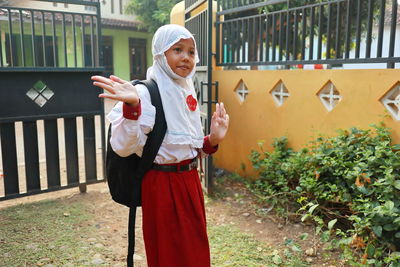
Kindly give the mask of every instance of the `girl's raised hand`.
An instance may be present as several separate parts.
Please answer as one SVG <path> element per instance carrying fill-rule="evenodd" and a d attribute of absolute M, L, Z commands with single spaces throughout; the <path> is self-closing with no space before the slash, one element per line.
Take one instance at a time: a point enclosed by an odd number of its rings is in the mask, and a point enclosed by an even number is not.
<path fill-rule="evenodd" d="M 97 86 L 107 91 L 108 93 L 99 94 L 99 97 L 103 98 L 107 98 L 124 102 L 130 105 L 135 106 L 139 103 L 139 98 L 137 90 L 130 82 L 123 80 L 116 76 L 112 75 L 108 78 L 101 76 L 91 76 L 91 78 L 94 82 L 93 85 Z"/>
<path fill-rule="evenodd" d="M 224 138 L 227 132 L 229 124 L 229 115 L 227 114 L 223 103 L 221 102 L 220 104 L 216 103 L 216 110 L 213 114 L 211 122 L 210 131 L 210 139 L 209 139 L 212 146 L 215 146 L 219 144 Z"/>

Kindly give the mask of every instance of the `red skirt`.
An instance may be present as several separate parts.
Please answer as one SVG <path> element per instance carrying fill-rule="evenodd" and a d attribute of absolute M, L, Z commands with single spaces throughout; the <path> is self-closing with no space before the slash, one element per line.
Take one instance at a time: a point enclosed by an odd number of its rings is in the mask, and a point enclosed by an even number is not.
<path fill-rule="evenodd" d="M 154 170 L 150 170 L 145 176 L 142 183 L 142 201 L 143 233 L 148 267 L 210 267 L 210 255 L 208 239 L 206 229 L 206 220 L 203 194 L 197 170 L 194 169 L 190 171 L 180 172 L 166 172 Z"/>

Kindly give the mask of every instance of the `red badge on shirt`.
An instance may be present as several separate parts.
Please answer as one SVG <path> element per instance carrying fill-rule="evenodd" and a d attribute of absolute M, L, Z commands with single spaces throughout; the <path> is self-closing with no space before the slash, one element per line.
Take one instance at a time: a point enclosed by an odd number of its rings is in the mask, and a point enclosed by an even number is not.
<path fill-rule="evenodd" d="M 191 111 L 195 111 L 197 106 L 197 102 L 195 98 L 191 95 L 190 95 L 186 98 L 186 102 L 188 106 Z"/>

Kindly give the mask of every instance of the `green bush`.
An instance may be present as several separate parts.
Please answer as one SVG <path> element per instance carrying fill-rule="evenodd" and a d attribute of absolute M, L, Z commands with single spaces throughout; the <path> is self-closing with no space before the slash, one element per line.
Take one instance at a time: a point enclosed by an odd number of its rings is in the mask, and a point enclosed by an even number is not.
<path fill-rule="evenodd" d="M 392 145 L 389 129 L 380 124 L 371 130 L 352 129 L 339 132 L 338 136 L 327 138 L 320 137 L 313 141 L 307 149 L 296 152 L 287 147 L 288 140 L 284 137 L 274 140 L 272 152 L 263 152 L 252 151 L 250 158 L 254 167 L 259 172 L 259 178 L 249 186 L 260 198 L 273 204 L 281 209 L 291 203 L 299 203 L 295 208 L 303 215 L 303 219 L 312 218 L 319 224 L 319 230 L 326 229 L 326 233 L 330 233 L 334 224 L 340 240 L 331 243 L 347 250 L 351 247 L 351 254 L 346 254 L 354 265 L 361 265 L 370 264 L 374 266 L 400 266 L 400 245 L 400 145 Z"/>

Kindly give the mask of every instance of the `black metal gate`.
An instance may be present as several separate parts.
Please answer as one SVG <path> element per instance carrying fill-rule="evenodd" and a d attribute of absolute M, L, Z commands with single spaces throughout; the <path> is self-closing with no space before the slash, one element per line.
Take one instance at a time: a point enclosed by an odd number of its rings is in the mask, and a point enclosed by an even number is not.
<path fill-rule="evenodd" d="M 62 0 L 53 1 L 42 0 L 35 5 L 35 9 L 24 6 L 0 6 L 0 143 L 1 147 L 0 184 L 0 200 L 12 198 L 78 186 L 85 191 L 85 184 L 103 181 L 104 173 L 104 106 L 97 96 L 101 91 L 92 85 L 90 77 L 103 72 L 101 53 L 100 5 L 98 1 Z M 24 1 L 28 3 L 37 1 Z"/>
<path fill-rule="evenodd" d="M 212 1 L 196 0 L 185 0 L 185 26 L 194 36 L 196 40 L 200 61 L 197 65 L 197 71 L 194 80 L 196 90 L 200 105 L 202 123 L 205 134 L 210 134 L 210 124 L 212 113 L 212 104 L 215 104 L 218 100 L 218 83 L 212 83 L 212 59 L 213 55 L 212 50 L 212 31 L 213 27 L 212 20 Z M 203 159 L 202 166 L 203 169 L 200 176 L 203 187 L 206 193 L 212 193 L 212 179 L 213 173 L 212 156 Z M 207 9 L 200 10 L 205 3 L 208 3 Z M 197 14 L 192 16 L 192 14 L 195 9 Z"/>

